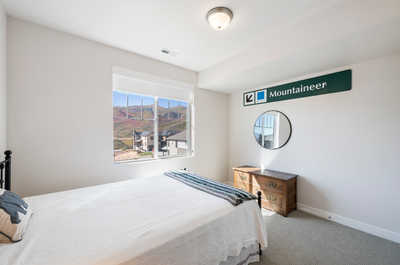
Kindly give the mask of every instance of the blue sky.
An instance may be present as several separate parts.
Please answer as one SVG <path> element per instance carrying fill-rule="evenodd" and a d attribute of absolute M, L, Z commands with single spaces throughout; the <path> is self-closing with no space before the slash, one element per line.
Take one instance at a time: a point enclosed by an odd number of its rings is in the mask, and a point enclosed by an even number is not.
<path fill-rule="evenodd" d="M 128 97 L 128 103 L 130 106 L 135 105 L 140 105 L 141 103 L 141 98 L 143 98 L 143 104 L 145 105 L 149 105 L 154 104 L 154 98 L 150 97 L 136 95 L 132 94 L 128 94 L 116 91 L 113 91 L 113 106 L 124 107 L 126 106 L 127 99 Z M 168 100 L 170 105 L 170 107 L 183 106 L 187 107 L 188 104 L 185 102 L 174 100 L 159 98 L 158 103 L 159 106 L 166 108 L 168 107 Z"/>

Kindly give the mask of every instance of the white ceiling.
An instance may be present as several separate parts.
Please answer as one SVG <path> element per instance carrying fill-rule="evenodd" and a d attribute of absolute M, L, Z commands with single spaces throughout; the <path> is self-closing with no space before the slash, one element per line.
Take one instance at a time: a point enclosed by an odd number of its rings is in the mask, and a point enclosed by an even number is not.
<path fill-rule="evenodd" d="M 250 88 L 273 82 L 352 63 L 400 51 L 400 0 L 281 0 L 277 1 L 267 0 L 226 1 L 210 0 L 68 0 L 3 0 L 6 10 L 10 15 L 150 57 L 199 72 L 199 87 L 226 92 L 242 88 Z M 234 18 L 230 27 L 223 31 L 213 31 L 207 23 L 205 16 L 208 10 L 216 6 L 228 6 L 234 13 Z M 176 56 L 165 55 L 159 51 L 164 48 L 179 52 Z"/>

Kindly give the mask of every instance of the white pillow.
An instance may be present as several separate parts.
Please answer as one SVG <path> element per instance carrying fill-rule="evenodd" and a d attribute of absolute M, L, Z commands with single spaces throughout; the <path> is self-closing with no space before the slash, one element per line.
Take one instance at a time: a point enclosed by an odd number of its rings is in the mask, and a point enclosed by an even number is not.
<path fill-rule="evenodd" d="M 23 200 L 16 194 L 12 192 L 2 189 L 0 189 L 0 243 L 18 242 L 22 239 L 28 225 L 30 218 L 32 214 L 32 211 L 28 204 Z"/>

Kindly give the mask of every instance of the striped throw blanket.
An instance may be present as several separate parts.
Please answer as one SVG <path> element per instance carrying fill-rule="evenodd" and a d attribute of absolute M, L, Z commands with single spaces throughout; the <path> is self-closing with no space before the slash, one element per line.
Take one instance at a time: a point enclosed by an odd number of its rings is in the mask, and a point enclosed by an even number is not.
<path fill-rule="evenodd" d="M 244 201 L 258 199 L 254 195 L 239 189 L 208 179 L 186 171 L 177 171 L 169 171 L 164 173 L 165 175 L 177 180 L 189 186 L 208 193 L 220 198 L 224 199 L 231 203 L 232 205 L 236 206 L 240 204 Z"/>

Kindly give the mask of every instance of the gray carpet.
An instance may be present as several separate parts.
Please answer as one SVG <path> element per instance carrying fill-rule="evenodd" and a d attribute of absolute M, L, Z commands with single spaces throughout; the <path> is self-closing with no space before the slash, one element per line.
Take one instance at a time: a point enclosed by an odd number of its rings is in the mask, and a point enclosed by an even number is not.
<path fill-rule="evenodd" d="M 327 221 L 299 211 L 293 211 L 287 219 L 277 214 L 270 216 L 263 216 L 267 225 L 269 246 L 264 252 L 260 264 L 267 265 L 400 265 L 400 245 L 335 223 Z"/>

